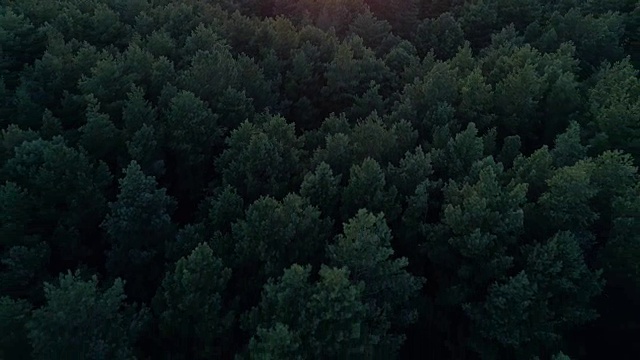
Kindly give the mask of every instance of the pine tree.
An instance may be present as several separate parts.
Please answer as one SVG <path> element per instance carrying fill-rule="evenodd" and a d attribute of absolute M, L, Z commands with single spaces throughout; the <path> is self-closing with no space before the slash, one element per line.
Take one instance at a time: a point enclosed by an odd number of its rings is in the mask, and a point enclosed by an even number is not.
<path fill-rule="evenodd" d="M 166 190 L 157 188 L 155 179 L 144 174 L 137 163 L 133 162 L 125 170 L 124 177 L 119 180 L 119 193 L 116 201 L 109 204 L 109 212 L 101 225 L 104 230 L 111 245 L 107 258 L 107 268 L 113 276 L 122 277 L 127 280 L 129 285 L 127 292 L 136 300 L 149 299 L 160 280 L 164 255 L 164 243 L 173 236 L 175 230 L 170 215 L 175 205 L 175 201 L 166 194 Z"/>
<path fill-rule="evenodd" d="M 324 216 L 331 217 L 335 217 L 340 196 L 341 186 L 340 188 L 341 175 L 334 175 L 330 167 L 326 163 L 322 162 L 316 167 L 315 172 L 309 172 L 305 176 L 300 189 L 300 194 L 320 210 Z"/>
<path fill-rule="evenodd" d="M 367 209 L 372 212 L 383 212 L 388 220 L 393 221 L 398 216 L 399 210 L 397 199 L 397 189 L 392 186 L 387 186 L 385 175 L 378 162 L 370 158 L 366 158 L 361 165 L 353 165 L 350 172 L 349 182 L 344 189 L 342 197 L 343 201 L 341 212 L 343 221 L 355 215 L 361 209 Z"/>
<path fill-rule="evenodd" d="M 250 202 L 254 201 L 262 195 L 268 195 L 278 198 L 282 198 L 288 193 L 288 189 L 296 188 L 295 184 L 301 180 L 298 173 L 301 161 L 302 151 L 302 139 L 296 136 L 293 124 L 287 123 L 285 119 L 279 116 L 264 115 L 258 124 L 244 122 L 228 136 L 226 140 L 227 148 L 219 157 L 216 164 L 222 174 L 223 182 L 236 188 L 245 200 Z"/>
<path fill-rule="evenodd" d="M 424 280 L 405 271 L 408 264 L 407 258 L 393 259 L 394 251 L 391 243 L 392 239 L 390 231 L 382 215 L 376 215 L 361 209 L 349 222 L 344 224 L 344 234 L 338 236 L 333 244 L 328 246 L 327 250 L 330 266 L 350 269 L 349 277 L 353 284 L 361 284 L 365 287 L 361 299 L 367 306 L 367 312 L 372 319 L 376 318 L 374 326 L 378 327 L 380 331 L 387 334 L 382 342 L 383 346 L 389 346 L 388 350 L 391 355 L 398 349 L 404 339 L 403 335 L 393 334 L 391 329 L 396 329 L 414 323 L 417 319 L 416 299 L 423 284 Z"/>
<path fill-rule="evenodd" d="M 30 222 L 28 235 L 37 235 L 51 247 L 54 269 L 61 270 L 71 267 L 85 259 L 90 251 L 102 251 L 100 244 L 94 240 L 99 235 L 96 230 L 107 209 L 106 190 L 111 181 L 111 174 L 104 163 L 95 163 L 86 154 L 71 147 L 60 136 L 48 141 L 40 139 L 23 143 L 14 149 L 14 156 L 4 163 L 2 173 L 5 179 L 16 184 L 27 194 Z"/>
<path fill-rule="evenodd" d="M 224 266 L 219 258 L 215 257 L 210 247 L 206 244 L 199 244 L 188 257 L 181 258 L 176 264 L 175 270 L 169 272 L 165 277 L 159 289 L 155 299 L 160 316 L 160 330 L 162 338 L 168 352 L 178 358 L 193 359 L 206 359 L 224 354 L 224 349 L 229 346 L 223 341 L 227 335 L 233 320 L 233 315 L 224 311 L 224 294 L 227 283 L 231 276 L 231 270 Z"/>
<path fill-rule="evenodd" d="M 240 220 L 232 226 L 236 257 L 239 265 L 249 266 L 251 276 L 255 277 L 258 285 L 263 280 L 280 275 L 284 269 L 295 263 L 305 263 L 319 264 L 323 259 L 322 253 L 324 246 L 327 242 L 332 223 L 328 220 L 322 217 L 319 210 L 309 204 L 307 200 L 297 195 L 287 195 L 281 202 L 269 197 L 262 197 L 248 207 L 244 219 Z M 251 288 L 256 286 L 249 284 Z"/>
<path fill-rule="evenodd" d="M 378 339 L 379 334 L 368 329 L 369 321 L 365 305 L 361 302 L 363 286 L 350 283 L 348 270 L 323 267 L 319 273 L 319 281 L 311 282 L 311 266 L 292 265 L 279 279 L 270 281 L 264 288 L 260 305 L 252 311 L 249 322 L 256 333 L 249 345 L 250 357 L 267 358 L 282 356 L 286 359 L 327 357 L 328 358 L 367 358 L 376 354 L 376 350 L 384 351 Z"/>
<path fill-rule="evenodd" d="M 60 277 L 57 283 L 45 283 L 46 305 L 33 311 L 33 315 L 27 326 L 29 339 L 33 347 L 32 353 L 33 359 L 49 359 L 53 357 L 74 359 L 116 359 L 129 360 L 134 359 L 132 346 L 146 322 L 147 311 L 138 311 L 133 307 L 125 306 L 124 283 L 120 280 L 116 280 L 113 285 L 103 290 L 98 287 L 98 280 L 95 276 L 88 280 L 83 280 L 78 273 L 69 273 Z"/>
<path fill-rule="evenodd" d="M 79 128 L 80 134 L 80 144 L 93 158 L 105 161 L 110 164 L 115 164 L 119 156 L 122 155 L 124 148 L 124 140 L 122 132 L 117 129 L 107 114 L 102 114 L 99 110 L 99 105 L 94 97 L 90 97 L 90 103 L 87 110 L 86 117 L 86 124 Z"/>

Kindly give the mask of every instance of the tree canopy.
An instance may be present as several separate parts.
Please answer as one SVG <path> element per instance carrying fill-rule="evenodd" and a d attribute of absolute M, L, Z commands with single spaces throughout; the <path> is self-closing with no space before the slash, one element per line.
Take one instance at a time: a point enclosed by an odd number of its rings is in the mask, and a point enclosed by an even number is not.
<path fill-rule="evenodd" d="M 621 358 L 639 358 L 640 294 L 640 10 L 639 1 L 456 0 L 0 0 L 0 359 L 421 359 L 602 359 L 614 349 Z"/>

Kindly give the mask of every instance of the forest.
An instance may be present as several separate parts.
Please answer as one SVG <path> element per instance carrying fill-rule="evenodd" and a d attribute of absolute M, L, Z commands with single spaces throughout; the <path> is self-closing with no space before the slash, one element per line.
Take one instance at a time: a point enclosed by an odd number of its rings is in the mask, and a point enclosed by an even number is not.
<path fill-rule="evenodd" d="M 425 359 L 500 360 L 638 359 L 640 355 L 640 19 L 639 0 L 0 0 L 0 360 L 199 360 Z"/>

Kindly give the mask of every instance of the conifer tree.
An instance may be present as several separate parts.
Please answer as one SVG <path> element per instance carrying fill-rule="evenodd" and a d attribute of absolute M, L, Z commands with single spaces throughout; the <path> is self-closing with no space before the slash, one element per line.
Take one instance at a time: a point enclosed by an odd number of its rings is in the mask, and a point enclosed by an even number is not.
<path fill-rule="evenodd" d="M 31 320 L 27 324 L 28 334 L 32 347 L 32 355 L 34 359 L 49 359 L 53 357 L 95 359 L 117 359 L 127 360 L 134 359 L 133 349 L 134 341 L 145 325 L 148 313 L 144 310 L 139 311 L 134 307 L 124 305 L 124 283 L 118 279 L 109 287 L 102 289 L 98 286 L 97 276 L 85 281 L 78 272 L 61 275 L 56 283 L 45 283 L 46 304 L 41 308 L 34 310 Z"/>
<path fill-rule="evenodd" d="M 204 359 L 225 354 L 224 348 L 229 345 L 223 341 L 233 320 L 233 315 L 224 311 L 224 292 L 231 275 L 231 270 L 223 265 L 220 259 L 214 256 L 213 252 L 208 244 L 200 244 L 190 254 L 177 261 L 175 270 L 171 271 L 165 276 L 154 301 L 157 305 L 160 318 L 160 330 L 164 345 L 169 353 L 179 358 L 200 358 Z"/>
<path fill-rule="evenodd" d="M 104 230 L 111 245 L 107 258 L 107 268 L 113 276 L 122 277 L 127 280 L 129 285 L 127 292 L 136 300 L 149 300 L 153 287 L 146 284 L 158 284 L 162 273 L 162 261 L 164 257 L 164 245 L 167 240 L 172 237 L 175 230 L 170 215 L 175 205 L 175 201 L 166 194 L 166 190 L 157 188 L 157 184 L 154 178 L 144 174 L 137 162 L 131 162 L 119 182 L 119 193 L 116 200 L 108 205 L 110 210 L 101 226 Z"/>

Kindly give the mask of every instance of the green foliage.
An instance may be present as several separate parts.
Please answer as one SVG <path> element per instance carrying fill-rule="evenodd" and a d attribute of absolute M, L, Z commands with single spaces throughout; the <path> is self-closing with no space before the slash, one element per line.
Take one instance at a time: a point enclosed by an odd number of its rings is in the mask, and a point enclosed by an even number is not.
<path fill-rule="evenodd" d="M 326 80 L 326 86 L 322 89 L 322 93 L 338 112 L 343 111 L 357 96 L 362 95 L 369 89 L 371 84 L 384 84 L 390 76 L 389 70 L 381 60 L 377 58 L 372 50 L 365 47 L 360 37 L 354 37 L 339 46 L 332 61 L 327 65 L 327 69 L 325 74 Z"/>
<path fill-rule="evenodd" d="M 122 136 L 121 133 L 115 126 L 108 116 L 99 112 L 99 105 L 94 103 L 89 105 L 86 116 L 87 120 L 86 124 L 79 128 L 80 136 L 79 143 L 92 157 L 114 163 L 116 158 L 123 146 Z"/>
<path fill-rule="evenodd" d="M 228 50 L 217 46 L 213 48 L 208 48 L 204 51 L 199 51 L 191 58 L 190 65 L 181 76 L 180 83 L 188 90 L 211 105 L 215 104 L 228 88 L 243 89 L 247 91 L 249 97 L 254 99 L 255 105 L 260 109 L 270 105 L 272 101 L 270 94 L 270 86 L 257 66 L 250 58 L 244 57 L 234 59 Z"/>
<path fill-rule="evenodd" d="M 472 318 L 478 318 L 478 322 L 480 327 L 479 331 L 482 335 L 507 346 L 518 346 L 522 343 L 529 341 L 529 337 L 525 330 L 519 329 L 519 325 L 527 320 L 529 313 L 529 308 L 533 305 L 531 300 L 536 290 L 535 285 L 530 283 L 525 273 L 521 272 L 506 283 L 501 285 L 495 284 L 489 290 L 488 297 L 484 305 L 484 313 L 476 314 L 471 313 Z M 492 355 L 496 357 L 495 351 Z"/>
<path fill-rule="evenodd" d="M 15 155 L 15 148 L 21 145 L 25 142 L 33 141 L 39 139 L 38 134 L 32 130 L 24 130 L 14 124 L 10 124 L 6 129 L 2 130 L 2 151 L 5 162 L 11 156 Z"/>
<path fill-rule="evenodd" d="M 83 280 L 78 273 L 69 273 L 61 276 L 56 284 L 45 283 L 46 305 L 33 311 L 33 315 L 27 326 L 29 338 L 33 347 L 32 354 L 34 359 L 49 359 L 53 357 L 93 359 L 134 359 L 132 347 L 136 338 L 144 326 L 147 312 L 143 310 L 139 312 L 133 307 L 125 306 L 124 283 L 117 279 L 112 286 L 103 290 L 98 287 L 98 281 L 95 276 L 89 280 Z"/>
<path fill-rule="evenodd" d="M 571 166 L 580 160 L 584 159 L 587 155 L 587 147 L 582 145 L 581 142 L 580 126 L 577 122 L 572 122 L 566 132 L 558 136 L 555 142 L 555 146 L 551 153 L 554 158 L 554 165 L 558 167 Z"/>
<path fill-rule="evenodd" d="M 15 300 L 8 297 L 0 297 L 0 326 L 3 336 L 0 342 L 0 356 L 5 359 L 17 359 L 23 357 L 30 352 L 30 344 L 27 335 L 26 323 L 28 322 L 31 315 L 31 305 L 27 302 L 23 300 Z"/>
<path fill-rule="evenodd" d="M 548 350 L 557 349 L 563 330 L 591 321 L 595 316 L 595 312 L 590 306 L 590 300 L 602 290 L 602 283 L 599 272 L 591 272 L 586 266 L 577 239 L 570 233 L 559 233 L 545 243 L 536 245 L 528 249 L 526 269 L 502 283 L 495 283 L 490 287 L 484 304 L 480 306 L 469 305 L 465 306 L 477 328 L 479 339 L 474 340 L 474 345 L 484 358 L 497 358 L 502 351 L 503 356 L 514 358 L 530 358 Z M 495 343 L 500 344 L 500 348 L 495 347 Z"/>
<path fill-rule="evenodd" d="M 544 294 L 558 294 L 548 304 L 550 314 L 563 314 L 561 319 L 558 319 L 556 331 L 563 329 L 568 325 L 573 326 L 583 324 L 597 316 L 594 310 L 589 308 L 590 300 L 600 293 L 603 283 L 600 277 L 600 271 L 592 271 L 588 268 L 584 259 L 584 255 L 577 238 L 572 233 L 562 232 L 557 234 L 545 243 L 536 245 L 530 249 L 527 259 L 527 270 L 538 285 L 540 291 Z"/>
<path fill-rule="evenodd" d="M 388 36 L 391 29 L 391 25 L 387 21 L 376 18 L 372 12 L 368 11 L 365 11 L 359 15 L 350 23 L 350 32 L 357 35 L 363 39 L 365 45 L 370 48 L 376 50 L 381 46 L 386 36 Z"/>
<path fill-rule="evenodd" d="M 261 198 L 249 206 L 244 217 L 232 226 L 236 257 L 239 264 L 248 265 L 252 267 L 251 275 L 266 279 L 281 274 L 282 270 L 294 263 L 316 263 L 323 257 L 318 257 L 328 240 L 331 223 L 327 219 L 322 218 L 319 210 L 309 204 L 307 200 L 293 194 L 285 197 L 281 202 L 269 197 Z M 255 288 L 255 283 L 250 285 Z"/>
<path fill-rule="evenodd" d="M 5 80 L 11 89 L 17 85 L 18 77 L 19 72 L 25 64 L 31 64 L 44 50 L 44 33 L 42 28 L 37 27 L 25 16 L 8 7 L 0 15 L 0 41 L 3 45 L 3 50 L 0 56 L 0 74 Z"/>
<path fill-rule="evenodd" d="M 500 277 L 514 265 L 511 250 L 522 231 L 524 214 L 521 207 L 524 202 L 527 188 L 525 184 L 516 184 L 502 185 L 499 179 L 500 169 L 487 166 L 480 170 L 478 178 L 471 183 L 459 184 L 451 182 L 444 188 L 445 204 L 442 221 L 447 230 L 449 238 L 445 243 L 439 243 L 437 238 L 427 240 L 430 247 L 439 247 L 443 246 L 461 258 L 462 262 L 457 264 L 457 281 L 465 282 L 464 286 L 455 285 L 451 288 L 463 298 L 467 297 L 475 286 L 484 286 L 494 279 Z M 447 267 L 447 256 L 441 259 L 437 258 L 439 251 L 435 250 L 430 260 Z"/>
<path fill-rule="evenodd" d="M 595 77 L 599 80 L 590 91 L 590 101 L 589 108 L 593 118 L 592 125 L 596 133 L 593 139 L 594 145 L 602 150 L 609 149 L 616 149 L 625 150 L 637 158 L 639 153 L 638 137 L 640 104 L 638 100 L 640 92 L 640 80 L 638 80 L 638 71 L 632 67 L 627 59 L 612 66 L 605 66 Z"/>
<path fill-rule="evenodd" d="M 437 170 L 440 170 L 443 174 L 443 178 L 448 179 L 459 179 L 467 175 L 474 163 L 484 157 L 484 146 L 482 138 L 479 137 L 477 128 L 474 123 L 470 123 L 465 130 L 455 135 L 455 137 L 449 137 L 446 143 L 442 144 L 442 149 L 438 149 L 433 152 L 434 162 Z"/>
<path fill-rule="evenodd" d="M 316 167 L 315 172 L 310 172 L 306 174 L 300 188 L 300 195 L 306 198 L 325 215 L 334 215 L 336 211 L 338 202 L 340 198 L 340 191 L 341 175 L 335 175 L 330 167 L 326 163 L 322 162 Z"/>
<path fill-rule="evenodd" d="M 165 163 L 162 157 L 162 148 L 158 141 L 158 137 L 155 127 L 146 124 L 143 124 L 140 129 L 134 133 L 126 144 L 129 157 L 134 161 L 139 164 L 142 170 L 149 175 L 154 176 L 162 176 L 165 172 Z"/>
<path fill-rule="evenodd" d="M 215 146 L 218 145 L 218 139 L 220 135 L 220 130 L 216 123 L 216 118 L 207 107 L 205 103 L 190 92 L 180 92 L 171 100 L 166 121 L 166 126 L 167 140 L 170 145 L 172 150 L 176 153 L 177 161 L 188 166 L 210 161 L 210 154 Z"/>
<path fill-rule="evenodd" d="M 547 146 L 543 146 L 528 157 L 518 155 L 514 161 L 512 174 L 516 181 L 528 184 L 528 198 L 537 200 L 541 194 L 548 189 L 548 185 L 547 181 L 552 177 L 555 169 L 553 165 L 553 158 Z"/>
<path fill-rule="evenodd" d="M 220 355 L 223 344 L 222 340 L 228 330 L 233 319 L 232 315 L 223 313 L 223 295 L 227 283 L 231 276 L 231 270 L 225 267 L 219 258 L 215 257 L 210 247 L 205 244 L 199 244 L 188 257 L 184 257 L 177 261 L 175 270 L 168 273 L 161 285 L 155 301 L 159 304 L 160 320 L 159 326 L 163 342 L 167 350 L 173 356 L 181 358 L 209 358 Z"/>
<path fill-rule="evenodd" d="M 244 208 L 245 204 L 243 198 L 239 196 L 236 190 L 230 186 L 225 186 L 213 197 L 208 202 L 208 211 L 206 219 L 206 226 L 212 231 L 219 231 L 227 233 L 231 231 L 231 224 L 244 216 Z"/>
<path fill-rule="evenodd" d="M 547 181 L 549 187 L 548 191 L 541 196 L 539 202 L 548 218 L 554 225 L 555 229 L 581 231 L 589 227 L 598 218 L 598 214 L 594 212 L 590 206 L 590 203 L 597 193 L 597 189 L 591 182 L 591 175 L 593 164 L 584 161 L 569 167 L 565 167 L 557 170 L 555 174 Z"/>
<path fill-rule="evenodd" d="M 0 289 L 3 294 L 21 297 L 35 298 L 41 281 L 47 276 L 46 267 L 50 259 L 50 249 L 47 243 L 41 242 L 37 235 L 30 234 L 29 227 L 31 220 L 29 213 L 30 207 L 28 193 L 12 182 L 6 182 L 0 189 L 0 263 L 2 267 L 0 274 Z"/>
<path fill-rule="evenodd" d="M 363 286 L 353 284 L 348 280 L 349 272 L 345 269 L 323 267 L 319 273 L 320 279 L 316 282 L 311 282 L 311 268 L 293 264 L 278 280 L 269 282 L 264 288 L 260 306 L 252 312 L 252 328 L 256 328 L 256 335 L 252 339 L 249 346 L 251 357 L 266 358 L 281 356 L 288 359 L 325 357 L 334 358 L 365 358 L 371 355 L 379 344 L 378 334 L 371 332 L 368 328 L 369 320 L 365 305 L 361 302 Z"/>
<path fill-rule="evenodd" d="M 41 282 L 48 277 L 47 268 L 51 259 L 51 250 L 49 245 L 44 242 L 38 242 L 37 238 L 25 238 L 22 244 L 6 248 L 3 252 L 0 262 L 3 267 L 3 273 L 0 274 L 0 287 L 4 294 L 10 295 L 18 297 L 20 296 L 38 300 L 41 298 L 40 289 Z"/>
<path fill-rule="evenodd" d="M 571 360 L 570 357 L 561 352 L 552 357 L 552 360 Z"/>
<path fill-rule="evenodd" d="M 9 246 L 20 244 L 22 238 L 26 233 L 29 217 L 28 193 L 12 182 L 8 182 L 0 187 L 0 197 L 2 200 L 0 203 L 0 225 L 0 239 L 2 239 L 2 245 Z"/>
<path fill-rule="evenodd" d="M 2 171 L 3 178 L 17 185 L 24 191 L 25 203 L 29 212 L 29 223 L 37 226 L 29 225 L 24 235 L 40 236 L 52 250 L 53 266 L 59 269 L 65 266 L 72 266 L 86 257 L 86 252 L 97 247 L 90 238 L 97 236 L 97 227 L 106 212 L 106 203 L 105 192 L 111 181 L 111 176 L 104 163 L 97 164 L 86 154 L 67 145 L 61 137 L 56 137 L 49 141 L 40 139 L 24 142 L 14 149 L 14 156 L 5 162 Z M 47 246 L 39 247 L 37 258 L 44 259 Z M 31 254 L 28 258 L 35 259 L 33 251 L 23 247 L 19 252 L 26 256 L 26 251 Z M 27 242 L 16 244 L 27 246 Z M 33 264 L 33 260 L 27 263 Z"/>
<path fill-rule="evenodd" d="M 621 45 L 621 39 L 624 33 L 624 24 L 620 13 L 608 12 L 597 14 L 590 13 L 584 14 L 577 8 L 572 8 L 565 12 L 555 12 L 550 16 L 546 30 L 548 32 L 552 32 L 556 40 L 553 44 L 554 48 L 564 42 L 571 41 L 576 45 L 577 54 L 582 63 L 582 66 L 588 69 L 595 69 L 604 61 L 618 61 L 624 57 L 624 51 Z"/>
<path fill-rule="evenodd" d="M 640 289 L 640 285 L 637 274 L 640 270 L 636 261 L 639 255 L 640 245 L 637 229 L 640 224 L 636 215 L 638 214 L 640 203 L 638 200 L 637 190 L 631 192 L 630 196 L 618 197 L 614 200 L 614 216 L 612 232 L 612 237 L 607 244 L 603 252 L 603 264 L 608 278 L 613 284 L 623 286 L 636 294 Z"/>
<path fill-rule="evenodd" d="M 296 334 L 292 334 L 287 325 L 278 322 L 271 329 L 258 328 L 255 335 L 251 340 L 249 347 L 249 352 L 252 358 L 268 360 L 284 359 L 301 360 L 303 358 L 299 351 L 302 346 L 299 339 L 297 339 Z"/>
<path fill-rule="evenodd" d="M 377 113 L 373 112 L 370 116 L 356 124 L 349 135 L 353 142 L 353 152 L 356 160 L 365 159 L 369 157 L 382 163 L 393 162 L 397 162 L 403 153 L 412 149 L 416 144 L 418 134 L 414 130 L 411 124 L 403 120 L 391 125 L 385 125 Z"/>
<path fill-rule="evenodd" d="M 166 194 L 166 190 L 157 188 L 155 179 L 144 174 L 137 163 L 133 162 L 125 170 L 124 177 L 119 180 L 119 193 L 116 201 L 109 204 L 110 210 L 101 226 L 106 233 L 111 246 L 107 259 L 107 266 L 112 276 L 121 276 L 130 282 L 132 292 L 143 299 L 149 296 L 149 288 L 143 285 L 150 282 L 158 282 L 160 273 L 163 255 L 163 246 L 166 240 L 173 236 L 174 228 L 170 215 L 175 204 L 174 200 Z"/>
<path fill-rule="evenodd" d="M 341 212 L 343 220 L 347 220 L 354 215 L 361 209 L 365 208 L 376 213 L 383 212 L 388 219 L 394 219 L 398 215 L 398 211 L 396 203 L 397 189 L 392 186 L 387 186 L 385 175 L 379 163 L 369 157 L 363 161 L 361 165 L 353 165 L 351 169 L 348 183 L 344 190 L 342 195 L 343 203 Z"/>
<path fill-rule="evenodd" d="M 486 79 L 479 70 L 476 68 L 460 81 L 460 102 L 456 109 L 457 115 L 463 123 L 469 123 L 474 122 L 481 130 L 485 129 L 493 124 L 495 116 L 492 111 L 494 92 L 492 86 L 486 83 Z"/>
<path fill-rule="evenodd" d="M 62 127 L 62 123 L 59 118 L 54 117 L 50 110 L 46 110 L 43 115 L 42 120 L 42 125 L 40 129 L 40 135 L 43 139 L 47 140 L 51 140 L 53 137 L 62 135 L 63 131 Z"/>
<path fill-rule="evenodd" d="M 343 267 L 350 270 L 349 277 L 353 283 L 364 285 L 363 300 L 371 317 L 376 318 L 375 325 L 382 332 L 387 333 L 386 339 L 382 340 L 390 353 L 394 353 L 403 341 L 403 336 L 388 334 L 389 329 L 405 326 L 414 323 L 417 319 L 417 313 L 415 301 L 424 281 L 420 278 L 412 275 L 405 270 L 408 264 L 407 258 L 392 259 L 394 251 L 391 245 L 391 233 L 382 215 L 376 216 L 364 210 L 360 210 L 349 222 L 344 224 L 344 234 L 337 237 L 334 244 L 327 247 L 329 265 L 336 267 Z"/>
<path fill-rule="evenodd" d="M 409 120 L 419 132 L 421 138 L 426 138 L 430 134 L 438 127 L 448 127 L 454 125 L 453 116 L 454 109 L 450 106 L 457 101 L 459 95 L 455 70 L 451 68 L 448 63 L 436 63 L 429 69 L 425 69 L 427 74 L 422 76 L 418 79 L 410 79 L 410 81 L 404 89 L 401 103 L 396 112 L 396 117 Z"/>
<path fill-rule="evenodd" d="M 433 174 L 431 154 L 423 151 L 422 147 L 418 147 L 412 152 L 407 152 L 400 161 L 398 166 L 390 165 L 388 172 L 391 183 L 397 188 L 400 195 L 407 197 L 414 194 L 417 188 Z"/>
<path fill-rule="evenodd" d="M 324 162 L 330 166 L 331 170 L 336 172 L 340 176 L 344 178 L 349 174 L 350 166 L 353 162 L 355 157 L 349 136 L 344 133 L 340 132 L 335 134 L 328 134 L 325 139 L 325 143 L 324 147 L 315 149 L 313 163 L 319 164 Z"/>
<path fill-rule="evenodd" d="M 543 95 L 545 79 L 536 74 L 534 66 L 526 66 L 509 74 L 496 85 L 495 92 L 495 101 L 498 113 L 501 117 L 502 123 L 506 131 L 510 134 L 529 133 L 536 124 L 537 117 L 535 116 L 538 104 L 541 100 Z"/>
<path fill-rule="evenodd" d="M 128 94 L 128 98 L 123 107 L 122 119 L 124 127 L 129 134 L 133 134 L 141 129 L 144 125 L 151 126 L 155 124 L 157 117 L 157 112 L 144 97 L 144 91 L 138 87 L 133 87 L 131 91 Z"/>
<path fill-rule="evenodd" d="M 297 181 L 296 177 L 300 165 L 302 141 L 296 136 L 294 126 L 281 117 L 266 115 L 263 122 L 256 124 L 245 121 L 226 138 L 227 149 L 221 154 L 216 163 L 222 174 L 223 181 L 239 190 L 243 197 L 251 202 L 262 195 L 269 195 L 279 198 L 284 197 Z"/>
<path fill-rule="evenodd" d="M 474 0 L 210 0 L 0 0 L 0 331 L 0 358 L 147 359 L 257 358 L 262 359 L 385 359 L 426 357 L 448 359 L 524 359 L 607 358 L 611 348 L 636 359 L 640 346 L 632 340 L 640 328 L 640 312 L 632 306 L 640 300 L 639 182 L 640 146 L 640 7 L 636 0 Z M 144 312 L 137 314 L 133 301 L 155 310 L 141 334 Z"/>
<path fill-rule="evenodd" d="M 452 57 L 458 52 L 458 48 L 463 45 L 464 37 L 463 29 L 453 16 L 449 13 L 445 13 L 434 19 L 425 19 L 418 27 L 416 36 L 416 40 L 418 48 L 423 55 L 433 50 L 437 58 L 444 59 L 448 59 Z"/>

